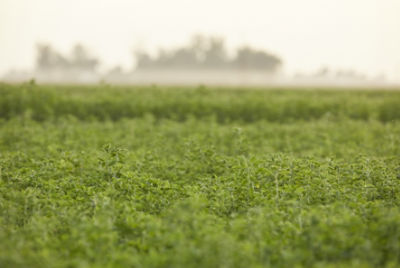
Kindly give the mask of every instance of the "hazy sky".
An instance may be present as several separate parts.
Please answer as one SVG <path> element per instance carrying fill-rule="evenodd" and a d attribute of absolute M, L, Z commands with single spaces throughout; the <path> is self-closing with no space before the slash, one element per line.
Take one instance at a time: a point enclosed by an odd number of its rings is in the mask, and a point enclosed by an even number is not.
<path fill-rule="evenodd" d="M 44 0 L 0 0 L 0 74 L 11 68 L 31 68 L 34 62 L 36 42 L 48 42 L 65 54 L 74 43 L 81 42 L 91 49 L 93 53 L 102 59 L 104 68 L 120 64 L 126 68 L 132 67 L 132 50 L 137 47 L 155 51 L 160 47 L 171 47 L 184 44 L 193 34 L 200 33 L 225 37 L 230 50 L 246 43 L 273 52 L 284 58 L 284 71 L 289 74 L 298 72 L 313 72 L 322 66 L 345 69 L 351 68 L 372 75 L 385 74 L 388 78 L 400 81 L 400 0 L 213 0 Z"/>

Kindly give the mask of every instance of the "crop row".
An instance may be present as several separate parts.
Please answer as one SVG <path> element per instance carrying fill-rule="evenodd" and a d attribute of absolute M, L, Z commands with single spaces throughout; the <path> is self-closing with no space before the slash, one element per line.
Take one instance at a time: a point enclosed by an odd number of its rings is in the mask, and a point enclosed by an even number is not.
<path fill-rule="evenodd" d="M 18 86 L 0 85 L 0 117 L 7 120 L 16 116 L 28 118 L 39 121 L 52 120 L 62 117 L 74 117 L 80 120 L 119 120 L 125 118 L 136 118 L 150 115 L 157 119 L 165 118 L 180 121 L 184 121 L 191 117 L 199 119 L 213 118 L 217 121 L 223 123 L 235 121 L 249 123 L 262 120 L 273 122 L 307 121 L 326 118 L 334 120 L 345 118 L 360 120 L 377 120 L 383 122 L 400 121 L 400 92 L 392 91 L 368 91 L 290 90 L 228 90 L 224 89 L 212 90 L 202 87 L 189 89 L 175 88 L 168 89 L 152 87 L 144 88 L 114 88 L 102 86 L 80 87 L 66 86 L 57 88 L 31 85 Z"/>

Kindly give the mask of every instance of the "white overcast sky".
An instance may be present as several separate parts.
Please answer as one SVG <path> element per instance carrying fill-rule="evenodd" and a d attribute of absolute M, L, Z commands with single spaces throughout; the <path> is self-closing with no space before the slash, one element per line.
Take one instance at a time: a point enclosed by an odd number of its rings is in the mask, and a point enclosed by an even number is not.
<path fill-rule="evenodd" d="M 9 69 L 28 69 L 33 67 L 35 55 L 35 43 L 46 41 L 62 52 L 67 53 L 72 45 L 80 41 L 102 60 L 104 69 L 120 64 L 126 68 L 132 67 L 132 51 L 135 47 L 154 51 L 160 47 L 171 47 L 184 44 L 193 34 L 200 33 L 225 37 L 228 47 L 232 49 L 243 44 L 247 44 L 273 52 L 282 57 L 284 61 L 284 71 L 289 74 L 313 72 L 323 66 L 344 69 L 354 69 L 372 76 L 384 74 L 390 79 L 400 80 L 400 0 L 214 0 L 38 0 L 0 0 L 0 75 Z"/>

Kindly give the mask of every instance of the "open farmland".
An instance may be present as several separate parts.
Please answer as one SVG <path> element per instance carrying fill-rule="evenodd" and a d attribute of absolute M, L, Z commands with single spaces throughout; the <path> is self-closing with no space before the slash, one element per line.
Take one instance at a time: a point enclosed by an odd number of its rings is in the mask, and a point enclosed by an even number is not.
<path fill-rule="evenodd" d="M 400 267 L 400 91 L 372 90 L 368 91 L 318 90 L 190 88 L 87 86 L 40 86 L 30 83 L 21 85 L 0 85 L 0 267 Z"/>

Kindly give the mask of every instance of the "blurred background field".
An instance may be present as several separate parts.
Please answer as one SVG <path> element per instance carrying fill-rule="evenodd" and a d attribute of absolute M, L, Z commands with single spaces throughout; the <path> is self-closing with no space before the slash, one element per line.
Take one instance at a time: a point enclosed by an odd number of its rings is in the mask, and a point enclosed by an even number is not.
<path fill-rule="evenodd" d="M 230 122 L 249 123 L 257 121 L 287 122 L 296 121 L 312 121 L 320 119 L 341 120 L 350 119 L 367 121 L 396 122 L 400 119 L 400 92 L 395 90 L 378 90 L 316 89 L 276 89 L 248 88 L 208 87 L 204 86 L 192 87 L 160 87 L 156 86 L 148 87 L 128 87 L 107 85 L 91 86 L 37 86 L 33 82 L 15 86 L 5 84 L 1 86 L 0 113 L 1 118 L 6 119 L 17 117 L 27 117 L 37 121 L 55 120 L 64 117 L 74 117 L 79 120 L 109 120 L 114 121 L 126 118 L 136 118 L 148 115 L 158 119 L 169 119 L 183 121 L 192 118 L 196 119 L 213 118 L 218 122 Z"/>

